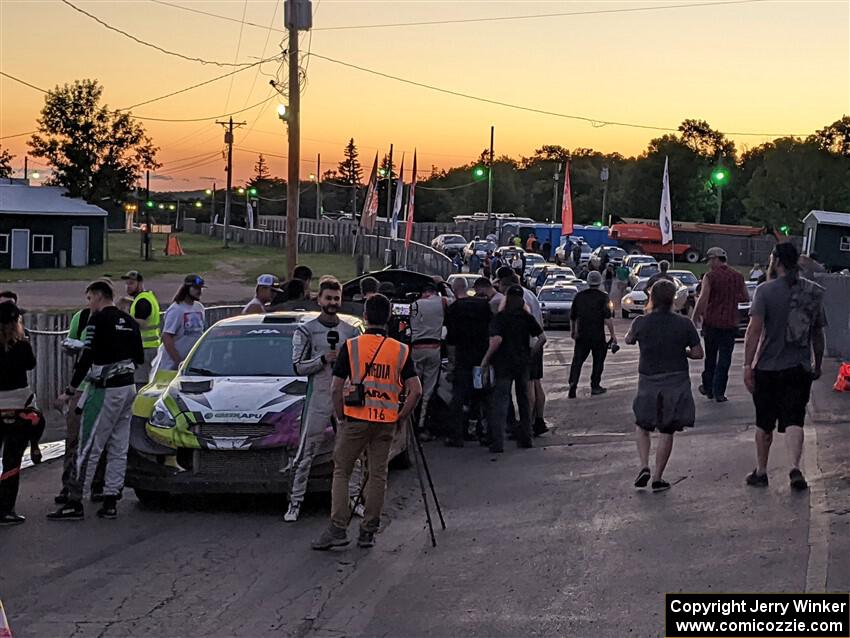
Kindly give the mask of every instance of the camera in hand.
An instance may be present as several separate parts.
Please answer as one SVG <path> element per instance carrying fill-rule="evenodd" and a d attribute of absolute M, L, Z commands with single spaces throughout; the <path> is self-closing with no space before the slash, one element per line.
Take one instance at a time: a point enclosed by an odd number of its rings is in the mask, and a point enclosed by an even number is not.
<path fill-rule="evenodd" d="M 612 354 L 616 354 L 619 351 L 620 347 L 613 339 L 610 339 L 607 343 L 607 348 L 610 350 Z"/>

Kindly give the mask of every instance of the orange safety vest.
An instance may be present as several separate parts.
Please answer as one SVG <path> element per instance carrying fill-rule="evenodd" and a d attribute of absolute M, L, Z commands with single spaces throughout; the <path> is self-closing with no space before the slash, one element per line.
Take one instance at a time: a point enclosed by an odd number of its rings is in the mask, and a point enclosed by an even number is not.
<path fill-rule="evenodd" d="M 354 406 L 344 405 L 343 411 L 347 418 L 379 423 L 384 422 L 394 422 L 398 420 L 400 393 L 403 388 L 401 372 L 409 352 L 409 347 L 394 339 L 375 334 L 365 334 L 346 341 L 351 369 L 350 385 L 363 384 L 365 393 L 365 402 L 363 406 Z M 366 370 L 374 357 L 374 363 Z"/>

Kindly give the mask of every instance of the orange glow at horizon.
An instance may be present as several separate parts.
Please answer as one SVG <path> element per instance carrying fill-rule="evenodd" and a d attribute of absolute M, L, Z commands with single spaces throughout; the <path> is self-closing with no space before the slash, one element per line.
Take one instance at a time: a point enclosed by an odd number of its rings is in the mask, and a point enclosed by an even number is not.
<path fill-rule="evenodd" d="M 847 2 L 765 2 L 494 22 L 347 30 L 318 30 L 301 35 L 301 48 L 321 55 L 437 87 L 527 107 L 605 120 L 674 128 L 685 118 L 701 118 L 722 131 L 809 134 L 850 112 L 850 9 Z M 348 139 L 354 137 L 365 173 L 393 142 L 397 157 L 418 150 L 420 171 L 472 163 L 489 143 L 489 126 L 496 126 L 496 155 L 526 156 L 545 143 L 638 155 L 660 131 L 588 123 L 518 110 L 432 91 L 309 57 L 302 103 L 302 179 L 317 171 L 316 155 L 321 154 L 321 171 L 336 168 Z M 101 81 L 108 106 L 124 107 L 220 76 L 233 69 L 178 60 L 106 29 L 58 1 L 1 0 L 0 5 L 0 69 L 43 88 L 87 77 Z M 286 177 L 287 132 L 276 111 L 279 102 L 268 80 L 286 78 L 286 68 L 272 61 L 202 87 L 132 110 L 138 116 L 181 119 L 216 116 L 266 101 L 233 117 L 247 124 L 235 133 L 234 184 L 249 180 L 259 151 L 265 153 L 272 175 Z M 144 0 L 113 3 L 72 0 L 83 9 L 141 39 L 190 56 L 225 62 L 253 62 L 279 52 L 285 34 L 247 25 L 232 22 Z M 652 0 L 600 2 L 568 1 L 439 2 L 414 0 L 402 3 L 314 0 L 314 27 L 388 23 L 664 6 Z M 188 123 L 144 122 L 164 164 L 151 183 L 158 190 L 184 190 L 224 184 L 223 128 L 211 121 Z M 0 137 L 33 130 L 44 98 L 41 94 L 0 75 Z M 283 28 L 282 3 L 275 0 L 176 0 L 183 6 L 240 19 L 244 8 L 246 21 Z M 28 137 L 0 140 L 0 145 L 16 155 L 14 167 L 21 170 Z M 730 135 L 741 151 L 773 138 Z M 32 168 L 44 170 L 44 161 L 30 158 Z"/>

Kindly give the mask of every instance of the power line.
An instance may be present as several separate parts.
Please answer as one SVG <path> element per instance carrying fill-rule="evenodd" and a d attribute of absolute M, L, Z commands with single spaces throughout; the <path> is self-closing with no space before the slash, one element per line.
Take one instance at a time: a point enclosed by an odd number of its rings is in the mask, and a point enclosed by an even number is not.
<path fill-rule="evenodd" d="M 567 114 L 515 104 L 493 99 L 477 96 L 408 79 L 378 71 L 318 54 L 311 54 L 312 57 L 395 81 L 441 93 L 470 100 L 522 111 L 562 118 L 586 122 L 597 128 L 608 125 L 666 132 L 678 132 L 678 128 L 606 120 L 580 115 Z M 801 134 L 787 133 L 745 132 L 724 132 L 728 135 L 768 137 L 801 137 Z"/>
<path fill-rule="evenodd" d="M 113 26 L 96 16 L 78 7 L 68 0 L 59 0 L 63 3 L 70 7 L 74 10 L 88 17 L 104 27 L 128 38 L 139 44 L 156 50 L 164 54 L 180 58 L 184 60 L 223 67 L 239 67 L 246 66 L 246 64 L 234 63 L 227 63 L 189 56 L 169 50 L 141 39 L 123 30 Z"/>
<path fill-rule="evenodd" d="M 35 133 L 38 131 L 29 131 L 27 132 L 19 133 L 10 135 L 0 136 L 0 140 L 7 139 L 9 139 L 19 137 L 30 135 Z"/>
<path fill-rule="evenodd" d="M 473 181 L 468 183 L 463 184 L 451 187 L 428 187 L 417 184 L 417 190 L 419 189 L 431 191 L 449 191 L 456 190 L 473 186 L 482 182 Z"/>
<path fill-rule="evenodd" d="M 685 4 L 579 11 L 490 17 L 406 22 L 316 27 L 311 31 L 355 30 L 360 29 L 389 28 L 457 24 L 496 22 L 520 20 L 529 20 L 576 16 L 642 12 L 663 10 L 746 4 L 765 2 L 770 0 L 728 0 L 730 1 L 693 3 Z M 193 13 L 267 30 L 285 33 L 285 30 L 206 11 L 172 3 L 164 0 L 151 0 L 151 2 Z"/>
<path fill-rule="evenodd" d="M 234 64 L 238 59 L 240 51 L 244 27 L 244 21 L 247 9 L 248 0 L 243 0 L 243 5 L 242 20 L 240 24 L 236 50 L 234 57 Z M 230 82 L 228 88 L 224 109 L 226 111 L 229 105 L 229 101 L 232 93 L 233 83 L 233 77 L 231 76 Z M 263 53 L 264 56 L 265 51 Z"/>

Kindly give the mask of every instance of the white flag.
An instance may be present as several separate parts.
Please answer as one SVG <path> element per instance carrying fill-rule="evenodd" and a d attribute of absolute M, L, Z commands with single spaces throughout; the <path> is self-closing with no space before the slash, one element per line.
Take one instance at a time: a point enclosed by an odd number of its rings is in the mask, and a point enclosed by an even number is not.
<path fill-rule="evenodd" d="M 248 225 L 248 229 L 254 229 L 254 214 L 253 207 L 250 203 L 246 203 L 247 219 Z"/>
<path fill-rule="evenodd" d="M 660 209 L 659 220 L 659 224 L 661 231 L 661 240 L 662 246 L 673 241 L 672 218 L 668 170 L 668 158 L 665 157 L 665 161 L 663 179 L 663 186 Z"/>
<path fill-rule="evenodd" d="M 402 204 L 404 185 L 403 179 L 404 167 L 404 156 L 403 154 L 401 165 L 392 213 L 391 224 L 391 236 L 392 240 L 398 240 L 398 227 L 399 215 L 401 210 Z"/>

